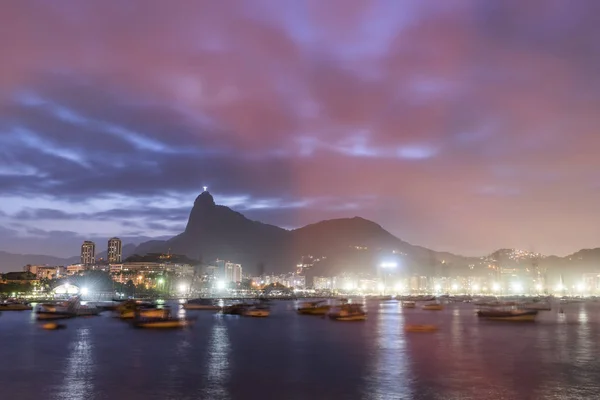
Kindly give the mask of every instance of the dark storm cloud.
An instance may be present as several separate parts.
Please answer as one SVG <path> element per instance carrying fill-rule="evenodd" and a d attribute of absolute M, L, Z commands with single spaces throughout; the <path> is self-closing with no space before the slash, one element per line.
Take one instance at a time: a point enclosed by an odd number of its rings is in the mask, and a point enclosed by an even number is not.
<path fill-rule="evenodd" d="M 535 247 L 537 251 L 563 253 L 597 245 L 599 221 L 592 220 L 600 197 L 597 185 L 600 109 L 598 1 L 590 0 L 573 2 L 448 0 L 443 2 L 343 0 L 317 1 L 196 2 L 183 0 L 175 2 L 0 2 L 0 47 L 4 51 L 0 76 L 0 198 L 0 226 L 13 227 L 16 217 L 47 233 L 76 220 L 83 236 L 99 237 L 127 232 L 166 235 L 184 224 L 193 200 L 206 184 L 217 200 L 262 221 L 293 227 L 327 217 L 359 215 L 374 219 L 405 240 L 444 250 L 484 253 L 498 247 Z M 26 227 L 19 227 L 16 234 L 26 243 Z M 43 228 L 33 225 L 42 217 Z M 156 203 L 169 202 L 162 210 Z"/>

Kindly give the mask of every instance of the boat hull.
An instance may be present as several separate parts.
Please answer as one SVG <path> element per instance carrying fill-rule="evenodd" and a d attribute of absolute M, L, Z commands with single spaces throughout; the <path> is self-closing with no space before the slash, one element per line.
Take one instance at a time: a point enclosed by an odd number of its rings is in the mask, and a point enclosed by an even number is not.
<path fill-rule="evenodd" d="M 172 319 L 168 320 L 144 321 L 135 321 L 134 326 L 138 328 L 149 329 L 179 329 L 188 327 L 192 325 L 192 322 L 188 320 L 176 319 Z"/>
<path fill-rule="evenodd" d="M 185 303 L 187 304 L 183 304 L 183 309 L 188 310 L 199 310 L 216 311 L 221 310 L 221 306 L 211 305 L 207 305 L 189 304 Z"/>
<path fill-rule="evenodd" d="M 537 316 L 538 312 L 536 311 L 512 312 L 505 313 L 499 312 L 494 312 L 478 311 L 477 313 L 478 317 L 489 320 L 505 321 L 526 322 L 533 322 Z"/>
<path fill-rule="evenodd" d="M 14 305 L 10 304 L 12 305 L 0 305 L 0 311 L 25 311 L 32 310 L 32 307 L 27 305 L 19 304 Z"/>
<path fill-rule="evenodd" d="M 52 312 L 38 312 L 36 315 L 36 319 L 39 320 L 52 320 L 65 319 L 72 318 L 76 317 L 76 314 L 72 313 Z"/>
<path fill-rule="evenodd" d="M 437 326 L 433 325 L 408 325 L 405 327 L 405 331 L 409 332 L 426 333 L 431 332 L 435 332 L 438 330 Z"/>
<path fill-rule="evenodd" d="M 320 316 L 325 315 L 329 312 L 331 307 L 329 306 L 324 306 L 320 307 L 316 307 L 298 308 L 297 310 L 298 314 L 305 315 L 318 315 Z"/>
<path fill-rule="evenodd" d="M 248 310 L 244 315 L 248 317 L 255 317 L 262 318 L 267 317 L 270 315 L 270 311 L 266 310 Z"/>
<path fill-rule="evenodd" d="M 168 311 L 164 309 L 150 309 L 148 310 L 142 310 L 138 311 L 140 318 L 161 318 L 165 317 Z M 124 311 L 118 316 L 122 319 L 132 319 L 136 317 L 136 311 L 132 310 L 127 310 L 129 311 Z"/>
<path fill-rule="evenodd" d="M 345 316 L 333 314 L 333 315 L 328 316 L 333 320 L 338 321 L 365 321 L 366 319 L 366 315 L 353 315 Z"/>

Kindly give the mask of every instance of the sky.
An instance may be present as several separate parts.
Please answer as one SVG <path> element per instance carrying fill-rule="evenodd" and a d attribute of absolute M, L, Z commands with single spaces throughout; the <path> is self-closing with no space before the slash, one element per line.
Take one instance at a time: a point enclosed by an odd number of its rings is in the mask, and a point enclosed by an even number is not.
<path fill-rule="evenodd" d="M 411 0 L 242 0 L 202 1 L 109 0 L 93 1 L 0 1 L 0 251 L 75 256 L 83 239 L 97 240 L 100 251 L 112 235 L 136 244 L 151 237 L 166 238 L 182 232 L 195 197 L 207 186 L 217 201 L 258 220 L 291 229 L 329 218 L 360 216 L 373 220 L 403 240 L 435 249 L 467 255 L 484 255 L 504 246 L 557 255 L 600 246 L 600 68 L 600 3 L 596 0 L 456 0 L 433 1 Z"/>

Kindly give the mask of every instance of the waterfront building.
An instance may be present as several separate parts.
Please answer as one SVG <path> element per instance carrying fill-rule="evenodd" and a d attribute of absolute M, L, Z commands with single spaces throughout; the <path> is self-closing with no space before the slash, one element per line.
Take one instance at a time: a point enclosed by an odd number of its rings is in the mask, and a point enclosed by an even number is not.
<path fill-rule="evenodd" d="M 118 237 L 114 237 L 110 239 L 109 238 L 108 243 L 107 260 L 109 264 L 116 263 L 122 263 L 122 242 Z"/>
<path fill-rule="evenodd" d="M 95 243 L 91 241 L 84 241 L 84 242 L 81 247 L 81 264 L 86 265 L 91 265 L 95 263 Z"/>
<path fill-rule="evenodd" d="M 239 264 L 233 264 L 233 277 L 232 281 L 238 283 L 242 281 L 242 266 Z"/>
<path fill-rule="evenodd" d="M 73 264 L 75 265 L 70 265 L 66 267 L 66 274 L 69 275 L 76 275 L 82 273 L 88 269 L 86 265 L 78 264 Z"/>

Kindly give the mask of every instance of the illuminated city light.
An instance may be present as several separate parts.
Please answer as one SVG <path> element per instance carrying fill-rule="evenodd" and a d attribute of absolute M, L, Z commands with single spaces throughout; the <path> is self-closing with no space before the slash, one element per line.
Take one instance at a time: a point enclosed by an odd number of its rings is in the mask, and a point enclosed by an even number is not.
<path fill-rule="evenodd" d="M 535 286 L 537 291 L 540 292 L 538 291 L 542 291 L 543 287 L 542 284 L 538 284 L 540 283 L 536 284 L 536 286 Z"/>
<path fill-rule="evenodd" d="M 87 287 L 83 287 L 82 289 L 81 287 L 81 294 L 84 295 L 84 296 L 89 294 L 89 289 Z"/>
<path fill-rule="evenodd" d="M 577 286 L 577 291 L 582 292 L 585 290 L 585 285 L 583 283 L 579 283 Z"/>
<path fill-rule="evenodd" d="M 158 282 L 158 284 L 162 285 L 164 283 L 164 279 L 163 278 L 159 278 L 157 282 Z"/>
<path fill-rule="evenodd" d="M 518 293 L 522 293 L 523 291 L 523 285 L 519 282 L 514 282 L 512 286 L 512 288 L 513 292 Z"/>
<path fill-rule="evenodd" d="M 498 283 L 494 282 L 492 285 L 492 289 L 494 292 L 498 292 L 500 289 L 500 285 Z"/>
<path fill-rule="evenodd" d="M 441 290 L 441 286 L 440 284 L 436 284 L 434 288 L 436 292 L 442 291 Z"/>
<path fill-rule="evenodd" d="M 222 290 L 225 289 L 226 285 L 226 283 L 224 281 L 220 280 L 216 282 L 216 287 L 218 290 Z"/>
<path fill-rule="evenodd" d="M 398 282 L 397 284 L 396 282 L 395 289 L 398 291 L 400 291 L 404 289 L 404 285 L 400 282 Z"/>
<path fill-rule="evenodd" d="M 182 284 L 179 285 L 179 290 L 182 294 L 183 293 L 186 291 L 187 287 L 187 285 L 182 283 Z"/>
<path fill-rule="evenodd" d="M 480 289 L 479 285 L 476 284 L 472 286 L 472 288 L 474 292 L 478 292 Z"/>
<path fill-rule="evenodd" d="M 460 287 L 456 284 L 452 284 L 451 288 L 453 291 L 457 291 L 459 288 Z"/>
<path fill-rule="evenodd" d="M 382 268 L 395 268 L 397 267 L 397 263 L 395 262 L 383 262 L 381 265 Z"/>
<path fill-rule="evenodd" d="M 383 283 L 379 283 L 378 285 L 378 289 L 379 291 L 383 291 L 385 289 L 385 285 Z"/>

